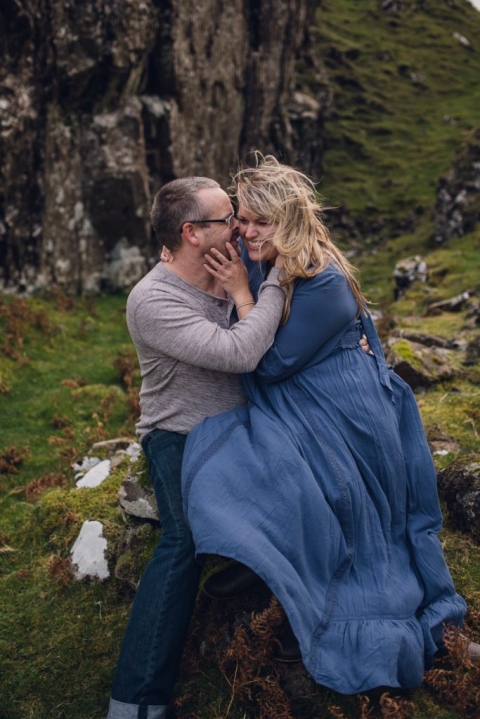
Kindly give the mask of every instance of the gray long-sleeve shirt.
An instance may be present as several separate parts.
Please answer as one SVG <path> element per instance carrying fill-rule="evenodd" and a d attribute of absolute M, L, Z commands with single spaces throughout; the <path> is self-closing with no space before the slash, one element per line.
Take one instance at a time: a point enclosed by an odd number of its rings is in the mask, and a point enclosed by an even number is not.
<path fill-rule="evenodd" d="M 186 282 L 159 263 L 134 287 L 127 300 L 127 325 L 138 354 L 142 378 L 140 397 L 141 416 L 136 428 L 140 437 L 155 428 L 186 434 L 204 418 L 229 410 L 244 403 L 245 399 L 239 374 L 252 371 L 273 342 L 283 308 L 285 295 L 278 282 L 279 269 L 273 268 L 260 290 L 257 304 L 244 319 L 232 325 L 233 300 L 213 296 Z"/>

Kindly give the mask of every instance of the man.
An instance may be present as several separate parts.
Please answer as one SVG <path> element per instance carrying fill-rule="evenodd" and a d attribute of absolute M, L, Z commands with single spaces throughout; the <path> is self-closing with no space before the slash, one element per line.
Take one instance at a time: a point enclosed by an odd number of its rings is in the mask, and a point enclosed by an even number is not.
<path fill-rule="evenodd" d="M 183 516 L 180 478 L 183 453 L 187 432 L 204 418 L 232 409 L 245 402 L 239 373 L 252 371 L 272 343 L 283 310 L 284 292 L 278 281 L 279 269 L 274 267 L 262 286 L 256 305 L 246 318 L 234 325 L 233 298 L 227 296 L 218 279 L 205 269 L 204 255 L 214 248 L 230 261 L 240 263 L 235 253 L 237 228 L 230 199 L 215 181 L 208 178 L 195 177 L 175 180 L 162 188 L 155 197 L 151 215 L 152 224 L 159 241 L 170 251 L 172 263 L 158 263 L 133 289 L 127 302 L 127 324 L 138 354 L 142 377 L 140 397 L 141 415 L 137 429 L 147 460 L 162 524 L 161 538 L 140 582 L 125 635 L 113 683 L 108 719 L 164 719 L 170 701 L 197 592 L 201 567 L 196 561 L 193 542 Z M 234 295 L 237 307 L 250 303 L 251 298 Z M 233 246 L 227 251 L 227 241 Z"/>

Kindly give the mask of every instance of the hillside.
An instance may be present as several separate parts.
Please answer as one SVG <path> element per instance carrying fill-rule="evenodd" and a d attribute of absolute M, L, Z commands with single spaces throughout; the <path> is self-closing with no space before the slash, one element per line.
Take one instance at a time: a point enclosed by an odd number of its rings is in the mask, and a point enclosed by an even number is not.
<path fill-rule="evenodd" d="M 447 1 L 364 2 L 323 0 L 317 12 L 316 45 L 320 57 L 325 64 L 333 95 L 333 105 L 326 127 L 328 139 L 323 161 L 324 173 L 321 190 L 331 204 L 346 204 L 354 215 L 400 219 L 413 211 L 427 213 L 432 208 L 437 180 L 448 170 L 454 151 L 464 134 L 479 125 L 480 13 L 464 0 Z"/>
<path fill-rule="evenodd" d="M 468 184 L 472 212 L 448 241 L 435 240 L 440 187 L 457 187 L 473 165 L 480 114 L 480 14 L 465 0 L 320 0 L 313 30 L 317 66 L 298 59 L 298 89 L 319 97 L 330 108 L 324 122 L 325 148 L 318 178 L 334 236 L 361 269 L 363 285 L 376 313 L 385 346 L 391 340 L 409 357 L 415 345 L 399 333 L 424 334 L 461 347 L 448 350 L 453 374 L 424 388 L 417 396 L 431 446 L 442 450 L 434 457 L 440 470 L 463 456 L 480 455 L 480 372 L 478 356 L 466 362 L 466 350 L 478 336 L 478 300 L 473 293 L 457 312 L 429 311 L 431 305 L 469 290 L 480 293 L 478 192 Z M 74 300 L 58 290 L 45 297 L 0 296 L 0 415 L 3 419 L 0 440 L 0 631 L 1 719 L 100 719 L 105 716 L 113 670 L 139 573 L 159 532 L 155 525 L 126 522 L 117 505 L 118 486 L 132 466 L 126 457 L 102 485 L 89 491 L 76 489 L 72 463 L 80 461 L 94 443 L 117 437 L 134 437 L 139 375 L 124 320 L 125 296 L 121 294 Z M 267 594 L 261 590 L 220 606 L 201 593 L 177 692 L 175 712 L 177 719 L 431 719 L 477 718 L 480 669 L 466 666 L 459 653 L 427 677 L 423 687 L 416 692 L 376 691 L 348 698 L 311 683 L 301 666 L 279 667 L 269 660 L 267 647 L 279 615 Z M 455 529 L 445 506 L 446 525 L 441 538 L 456 585 L 470 604 L 466 631 L 480 642 L 480 548 L 470 535 Z M 109 546 L 110 578 L 104 582 L 72 579 L 68 554 L 84 520 L 101 520 Z M 427 283 L 414 282 L 396 303 L 393 299 L 393 269 L 398 260 L 419 253 L 430 268 Z M 326 68 L 320 84 L 318 67 Z"/>
<path fill-rule="evenodd" d="M 363 282 L 375 301 L 388 302 L 392 295 L 386 280 L 390 279 L 395 261 L 406 255 L 431 251 L 434 247 L 433 214 L 439 180 L 449 171 L 455 154 L 467 134 L 480 126 L 480 14 L 467 2 L 431 2 L 330 2 L 321 2 L 316 23 L 317 50 L 327 69 L 332 106 L 325 128 L 327 136 L 320 189 L 327 205 L 340 209 L 331 213 L 337 237 L 344 247 L 355 251 L 355 262 L 363 268 Z M 375 255 L 380 246 L 383 251 L 380 259 Z M 375 253 L 374 259 L 369 259 L 373 248 Z"/>

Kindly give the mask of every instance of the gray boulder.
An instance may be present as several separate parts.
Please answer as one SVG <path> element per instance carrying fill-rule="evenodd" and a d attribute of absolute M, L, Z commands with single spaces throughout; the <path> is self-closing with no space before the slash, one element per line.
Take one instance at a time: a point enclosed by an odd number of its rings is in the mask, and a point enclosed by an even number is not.
<path fill-rule="evenodd" d="M 129 473 L 122 483 L 118 493 L 118 498 L 120 505 L 127 515 L 138 519 L 159 521 L 158 509 L 153 489 L 149 486 L 142 485 L 137 475 Z"/>
<path fill-rule="evenodd" d="M 439 494 L 441 498 L 445 500 L 449 516 L 454 527 L 470 535 L 476 543 L 480 545 L 480 455 L 471 455 L 456 460 L 445 469 L 440 470 L 437 477 Z"/>
<path fill-rule="evenodd" d="M 424 390 L 439 382 L 451 379 L 455 376 L 455 368 L 452 362 L 452 353 L 456 350 L 449 350 L 443 346 L 439 346 L 434 337 L 426 345 L 424 336 L 416 338 L 417 342 L 395 334 L 388 339 L 386 346 L 386 361 L 392 366 L 396 373 L 406 381 L 414 391 Z"/>

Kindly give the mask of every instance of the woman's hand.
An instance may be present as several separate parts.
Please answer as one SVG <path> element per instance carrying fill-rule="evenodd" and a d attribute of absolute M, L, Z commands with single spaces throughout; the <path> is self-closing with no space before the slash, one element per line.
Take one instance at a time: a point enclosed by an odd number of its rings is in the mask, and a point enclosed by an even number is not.
<path fill-rule="evenodd" d="M 164 246 L 163 246 L 161 251 L 160 260 L 164 263 L 172 263 L 173 261 L 173 256 L 170 250 Z"/>
<path fill-rule="evenodd" d="M 208 264 L 204 264 L 204 268 L 214 277 L 218 280 L 227 293 L 232 297 L 237 307 L 247 303 L 248 310 L 252 309 L 254 305 L 254 301 L 249 288 L 248 276 L 248 272 L 243 262 L 239 257 L 233 245 L 227 242 L 226 247 L 231 259 L 226 257 L 215 248 L 210 249 L 210 254 L 203 255 Z"/>

